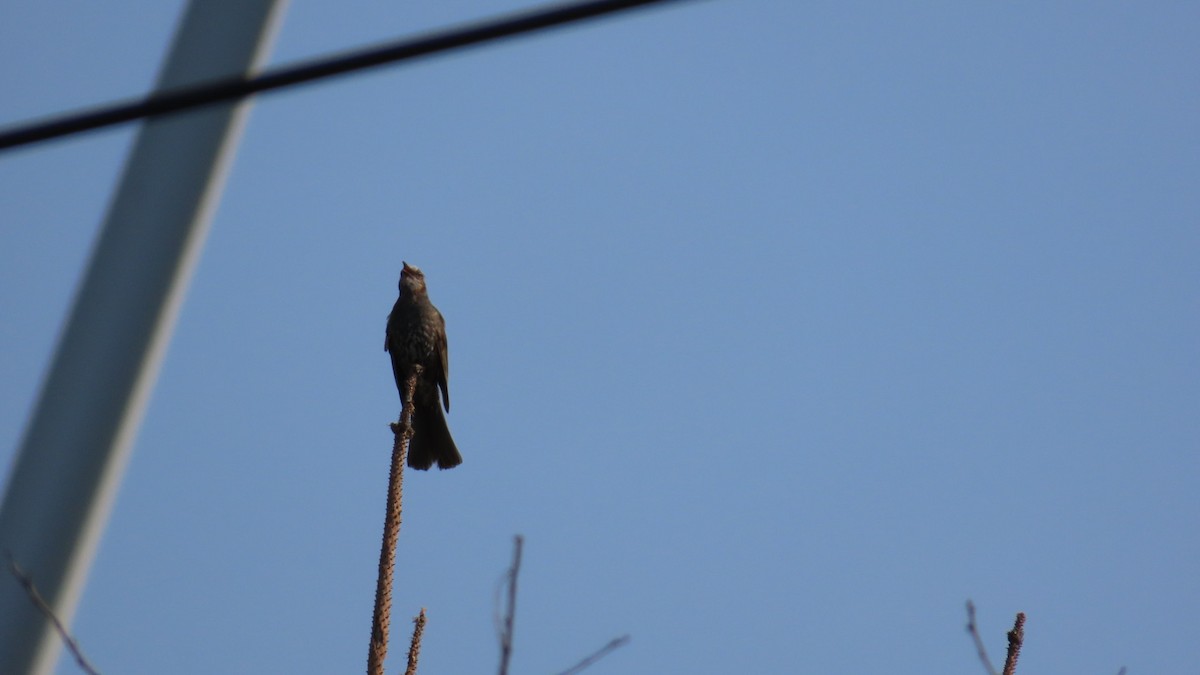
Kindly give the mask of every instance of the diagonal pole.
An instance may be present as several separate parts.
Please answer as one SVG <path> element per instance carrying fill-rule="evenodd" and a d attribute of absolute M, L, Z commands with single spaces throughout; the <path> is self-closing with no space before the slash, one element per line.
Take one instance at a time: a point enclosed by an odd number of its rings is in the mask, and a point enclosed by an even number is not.
<path fill-rule="evenodd" d="M 167 118 L 149 120 L 138 134 L 22 440 L 0 504 L 0 554 L 7 554 L 33 581 L 53 613 L 69 626 L 109 513 L 187 285 L 204 240 L 248 108 L 228 103 Z M 262 63 L 285 2 L 278 0 L 192 0 L 186 9 L 156 86 L 160 91 L 252 72 Z M 0 673 L 11 675 L 51 673 L 62 648 L 50 622 L 13 579 L 0 578 Z"/>

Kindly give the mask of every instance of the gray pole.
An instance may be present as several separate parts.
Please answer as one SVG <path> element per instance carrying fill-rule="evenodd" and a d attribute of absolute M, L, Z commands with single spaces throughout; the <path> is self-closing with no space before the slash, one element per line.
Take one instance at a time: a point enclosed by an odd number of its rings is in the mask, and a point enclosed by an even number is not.
<path fill-rule="evenodd" d="M 109 513 L 190 277 L 203 244 L 247 111 L 246 105 L 227 103 L 145 122 L 136 139 L 21 444 L 0 505 L 0 556 L 11 555 L 63 623 L 69 625 Z M 263 61 L 285 2 L 278 0 L 190 0 L 156 86 L 160 90 L 253 71 Z M 0 573 L 0 673 L 11 675 L 51 673 L 60 653 L 62 643 L 19 583 L 8 573 L 6 560 Z"/>

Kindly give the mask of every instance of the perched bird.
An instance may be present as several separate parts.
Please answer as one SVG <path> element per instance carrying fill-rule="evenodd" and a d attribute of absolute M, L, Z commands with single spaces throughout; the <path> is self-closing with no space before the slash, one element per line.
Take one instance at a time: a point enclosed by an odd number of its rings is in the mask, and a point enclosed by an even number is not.
<path fill-rule="evenodd" d="M 406 380 L 418 365 L 421 369 L 414 393 L 412 421 L 413 433 L 409 446 L 407 465 L 415 469 L 428 470 L 436 460 L 439 469 L 448 469 L 461 464 L 462 458 L 449 431 L 442 409 L 449 410 L 447 381 L 448 373 L 448 354 L 444 318 L 429 300 L 424 273 L 416 267 L 403 263 L 399 284 L 399 296 L 388 318 L 384 348 L 390 355 L 395 381 L 403 403 Z"/>

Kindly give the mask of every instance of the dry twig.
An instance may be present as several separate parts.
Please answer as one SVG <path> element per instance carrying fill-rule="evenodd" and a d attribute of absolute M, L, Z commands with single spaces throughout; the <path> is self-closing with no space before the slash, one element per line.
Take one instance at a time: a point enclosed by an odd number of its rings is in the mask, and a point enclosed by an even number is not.
<path fill-rule="evenodd" d="M 972 601 L 968 600 L 966 606 L 968 617 L 967 631 L 972 637 L 978 652 L 979 657 L 989 675 L 998 675 L 988 656 L 982 639 L 977 629 L 975 607 Z"/>
<path fill-rule="evenodd" d="M 982 639 L 977 628 L 974 602 L 968 600 L 966 605 L 968 617 L 967 631 L 972 637 L 978 652 L 980 659 L 989 675 L 1014 675 L 1016 666 L 1024 636 L 1024 624 L 1027 616 L 1022 612 L 1017 614 L 1013 629 L 1007 633 L 1008 647 L 1004 668 L 1001 674 L 997 673 L 988 656 Z"/>
<path fill-rule="evenodd" d="M 37 589 L 32 580 L 19 566 L 10 552 L 6 552 L 11 573 L 25 590 L 30 599 L 38 609 L 51 623 L 82 670 L 89 675 L 99 675 L 99 672 L 86 658 L 77 642 L 70 634 Z"/>
<path fill-rule="evenodd" d="M 574 675 L 578 673 L 602 658 L 612 651 L 628 643 L 630 639 L 630 635 L 624 635 L 612 640 L 604 646 L 575 665 L 568 669 L 558 674 L 561 675 Z"/>
<path fill-rule="evenodd" d="M 419 656 L 421 640 L 426 621 L 425 608 L 421 608 L 419 615 L 414 620 L 414 629 L 410 645 L 410 649 L 408 655 L 408 664 L 404 675 L 415 675 L 417 670 L 417 664 Z"/>
<path fill-rule="evenodd" d="M 506 575 L 505 579 L 507 583 L 507 605 L 502 623 L 499 627 L 501 654 L 499 670 L 499 675 L 507 675 L 512 650 L 515 613 L 515 603 L 517 592 L 517 581 L 520 567 L 523 541 L 523 537 L 517 534 L 514 538 L 514 548 L 512 565 Z"/>
<path fill-rule="evenodd" d="M 412 434 L 412 416 L 414 391 L 421 370 L 418 366 L 407 379 L 400 421 L 391 425 L 394 435 L 384 532 L 380 556 L 367 671 L 368 675 L 384 675 L 384 663 L 387 654 L 395 554 L 402 517 L 402 491 L 403 471 Z"/>
<path fill-rule="evenodd" d="M 1024 631 L 1023 629 L 1026 617 L 1023 612 L 1019 612 L 1016 617 L 1013 629 L 1007 633 L 1008 641 L 1008 648 L 1005 665 L 1001 675 L 1014 675 L 1017 662 L 1020 650 L 1023 643 Z"/>

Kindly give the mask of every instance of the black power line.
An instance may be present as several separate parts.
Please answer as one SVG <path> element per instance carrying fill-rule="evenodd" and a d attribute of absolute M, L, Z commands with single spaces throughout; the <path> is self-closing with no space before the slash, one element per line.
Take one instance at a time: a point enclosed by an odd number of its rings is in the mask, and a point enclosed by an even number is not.
<path fill-rule="evenodd" d="M 153 116 L 177 112 L 196 107 L 243 98 L 251 95 L 369 68 L 402 61 L 535 31 L 633 8 L 678 0 L 595 0 L 541 9 L 374 47 L 344 55 L 276 69 L 254 77 L 234 77 L 178 90 L 154 94 L 136 101 L 115 104 L 90 111 L 74 113 L 22 126 L 0 133 L 0 150 L 29 144 Z"/>

